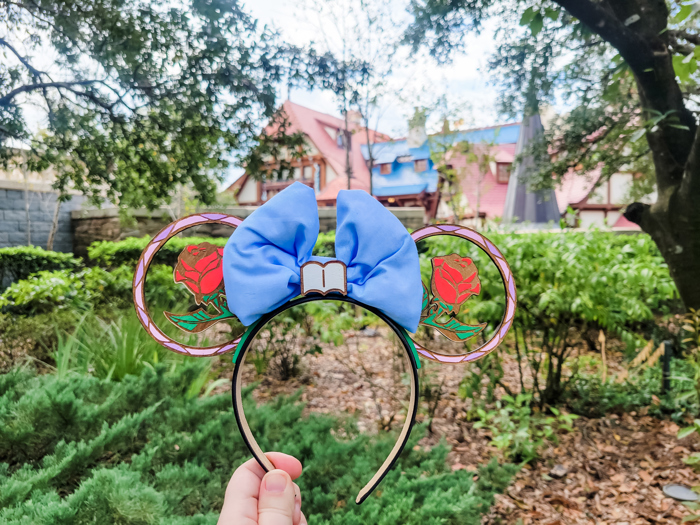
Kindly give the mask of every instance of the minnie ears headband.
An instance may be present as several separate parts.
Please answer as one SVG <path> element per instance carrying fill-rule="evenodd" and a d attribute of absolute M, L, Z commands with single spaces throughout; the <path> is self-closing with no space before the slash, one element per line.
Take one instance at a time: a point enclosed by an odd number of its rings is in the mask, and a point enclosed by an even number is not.
<path fill-rule="evenodd" d="M 410 384 L 411 389 L 407 417 L 397 442 L 382 466 L 358 495 L 356 502 L 362 503 L 392 467 L 407 442 L 417 412 L 419 355 L 443 363 L 456 363 L 476 360 L 493 351 L 504 338 L 512 324 L 516 303 L 515 285 L 510 268 L 500 252 L 490 241 L 474 230 L 455 225 L 426 226 L 410 235 L 398 219 L 370 195 L 362 191 L 340 191 L 337 198 L 336 259 L 311 255 L 320 229 L 314 190 L 300 183 L 294 183 L 251 214 L 245 221 L 233 216 L 209 213 L 189 216 L 167 225 L 147 246 L 138 261 L 133 284 L 134 301 L 139 319 L 149 334 L 164 347 L 186 355 L 211 356 L 234 351 L 233 406 L 239 428 L 250 451 L 265 471 L 275 468 L 254 439 L 243 412 L 241 368 L 255 335 L 275 316 L 295 306 L 318 300 L 335 300 L 359 305 L 381 318 L 397 336 L 411 365 Z M 174 270 L 174 281 L 187 286 L 200 309 L 184 314 L 163 313 L 167 319 L 183 331 L 197 334 L 222 320 L 238 318 L 248 330 L 237 339 L 209 347 L 188 346 L 171 339 L 152 321 L 145 299 L 144 287 L 149 266 L 157 252 L 170 238 L 191 227 L 213 223 L 227 225 L 235 228 L 224 249 L 205 243 L 185 247 Z M 462 323 L 456 316 L 467 299 L 481 291 L 477 267 L 463 253 L 432 258 L 432 276 L 429 290 L 422 282 L 416 242 L 438 234 L 459 237 L 480 247 L 496 265 L 503 280 L 506 302 L 502 320 L 490 339 L 474 350 L 461 355 L 445 355 L 421 346 L 406 331 L 415 333 L 419 325 L 433 328 L 453 342 L 463 342 L 483 331 L 485 324 L 473 326 Z"/>

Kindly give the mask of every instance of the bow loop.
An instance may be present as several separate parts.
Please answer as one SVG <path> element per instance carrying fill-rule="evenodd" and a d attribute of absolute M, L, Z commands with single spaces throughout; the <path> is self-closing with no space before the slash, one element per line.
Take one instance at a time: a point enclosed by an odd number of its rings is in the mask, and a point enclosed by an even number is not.
<path fill-rule="evenodd" d="M 300 294 L 300 267 L 310 260 L 324 262 L 330 259 L 311 256 L 319 231 L 319 222 L 314 191 L 303 184 L 294 183 L 250 215 L 233 233 L 224 250 L 224 282 L 229 308 L 245 326 Z M 340 191 L 337 201 L 336 258 L 347 265 L 347 286 L 348 296 L 379 309 L 411 332 L 415 332 L 420 318 L 422 289 L 418 256 L 415 244 L 399 220 L 370 195 L 360 190 Z"/>
<path fill-rule="evenodd" d="M 348 295 L 359 301 L 376 307 L 411 332 L 415 332 L 419 323 L 422 300 L 422 286 L 417 248 L 406 229 L 396 217 L 374 198 L 362 190 L 344 190 L 338 193 L 337 205 L 336 257 L 347 265 Z"/>
<path fill-rule="evenodd" d="M 300 267 L 309 260 L 318 235 L 319 222 L 314 191 L 301 183 L 295 183 L 257 209 L 236 228 L 224 248 L 223 265 L 224 282 L 229 308 L 245 326 L 250 325 L 264 314 L 278 307 L 300 293 Z"/>

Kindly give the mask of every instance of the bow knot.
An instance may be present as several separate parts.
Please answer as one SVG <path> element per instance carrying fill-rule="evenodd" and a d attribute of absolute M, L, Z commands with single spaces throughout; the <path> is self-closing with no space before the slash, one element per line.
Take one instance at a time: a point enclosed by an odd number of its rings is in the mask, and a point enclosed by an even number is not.
<path fill-rule="evenodd" d="M 301 267 L 311 261 L 319 262 L 321 267 L 334 259 L 311 255 L 320 229 L 314 190 L 302 184 L 294 183 L 255 211 L 234 231 L 224 249 L 223 262 L 226 296 L 230 310 L 247 326 L 301 293 Z M 377 308 L 409 331 L 415 332 L 419 323 L 423 294 L 418 255 L 415 243 L 398 219 L 366 192 L 359 190 L 341 190 L 337 197 L 336 259 L 346 266 L 347 295 L 360 302 Z"/>

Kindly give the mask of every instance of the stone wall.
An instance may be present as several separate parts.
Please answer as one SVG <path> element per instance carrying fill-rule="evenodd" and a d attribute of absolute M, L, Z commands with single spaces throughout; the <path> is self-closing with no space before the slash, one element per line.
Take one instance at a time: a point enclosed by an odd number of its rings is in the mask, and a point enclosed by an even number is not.
<path fill-rule="evenodd" d="M 33 245 L 46 248 L 48 237 L 52 227 L 57 196 L 48 184 L 29 184 L 26 189 L 24 184 L 12 181 L 0 181 L 0 248 L 19 246 Z M 69 252 L 73 251 L 73 236 L 71 226 L 71 212 L 79 208 L 84 199 L 78 195 L 74 195 L 70 200 L 61 204 L 58 219 L 58 226 L 54 239 L 54 251 Z"/>
<path fill-rule="evenodd" d="M 98 209 L 96 210 L 81 210 L 72 212 L 73 224 L 74 251 L 76 255 L 83 256 L 87 255 L 87 249 L 92 242 L 100 240 L 116 241 L 131 237 L 153 236 L 172 220 L 171 215 L 165 210 L 158 210 L 151 212 L 144 210 L 136 210 L 129 213 L 130 220 L 121 220 L 117 209 Z M 416 229 L 424 225 L 424 208 L 388 208 L 407 228 Z M 187 231 L 188 236 L 228 237 L 233 229 L 227 226 L 214 224 L 194 227 Z M 332 207 L 319 208 L 320 231 L 325 232 L 336 228 L 336 208 Z M 217 212 L 244 218 L 251 214 L 257 207 L 252 206 L 240 206 L 224 209 L 210 210 Z"/>

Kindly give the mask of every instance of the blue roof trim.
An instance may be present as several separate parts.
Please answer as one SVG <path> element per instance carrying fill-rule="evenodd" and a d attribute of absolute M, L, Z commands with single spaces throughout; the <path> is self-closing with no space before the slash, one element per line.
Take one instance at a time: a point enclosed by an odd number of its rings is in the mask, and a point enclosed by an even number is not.
<path fill-rule="evenodd" d="M 410 185 L 396 186 L 391 186 L 376 188 L 372 189 L 375 196 L 394 196 L 405 195 L 418 194 L 427 189 L 428 183 Z"/>
<path fill-rule="evenodd" d="M 374 144 L 373 149 L 374 164 L 385 164 L 392 163 L 399 157 L 406 156 L 414 160 L 430 159 L 430 142 L 448 143 L 453 142 L 463 142 L 478 143 L 482 142 L 498 144 L 516 144 L 520 133 L 520 124 L 486 129 L 466 131 L 448 135 L 434 135 L 419 148 L 409 148 L 406 140 L 392 141 Z M 362 144 L 361 151 L 365 161 L 369 159 L 368 147 Z"/>

